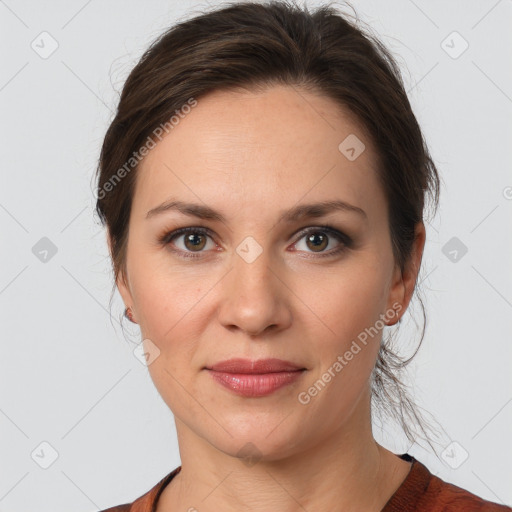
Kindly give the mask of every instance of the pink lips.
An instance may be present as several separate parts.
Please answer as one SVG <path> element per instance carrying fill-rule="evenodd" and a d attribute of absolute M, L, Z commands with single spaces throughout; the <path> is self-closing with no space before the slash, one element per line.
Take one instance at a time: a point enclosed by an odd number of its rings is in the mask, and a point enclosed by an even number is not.
<path fill-rule="evenodd" d="M 212 365 L 206 368 L 212 377 L 219 383 L 237 394 L 247 397 L 253 397 L 266 396 L 283 387 L 296 381 L 303 373 L 306 369 L 291 362 L 278 359 L 264 359 L 253 361 L 246 359 L 235 358 Z"/>

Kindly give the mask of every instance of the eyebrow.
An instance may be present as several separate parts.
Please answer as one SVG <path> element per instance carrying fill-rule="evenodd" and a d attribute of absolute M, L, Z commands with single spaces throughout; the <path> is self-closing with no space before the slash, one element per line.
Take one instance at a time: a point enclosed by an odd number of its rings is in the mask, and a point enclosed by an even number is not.
<path fill-rule="evenodd" d="M 337 211 L 350 212 L 358 214 L 367 220 L 367 214 L 363 209 L 340 200 L 322 201 L 321 202 L 299 205 L 281 213 L 278 222 L 286 222 L 290 223 L 299 221 L 306 218 L 316 218 L 324 216 L 332 212 Z M 148 211 L 146 217 L 148 219 L 168 211 L 177 211 L 185 215 L 207 220 L 213 220 L 226 223 L 226 218 L 219 212 L 207 206 L 193 203 L 188 203 L 171 199 Z"/>

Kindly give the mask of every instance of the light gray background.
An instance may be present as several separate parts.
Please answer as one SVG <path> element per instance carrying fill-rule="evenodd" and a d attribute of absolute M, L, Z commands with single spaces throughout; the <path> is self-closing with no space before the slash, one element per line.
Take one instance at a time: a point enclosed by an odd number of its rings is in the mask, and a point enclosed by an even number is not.
<path fill-rule="evenodd" d="M 145 368 L 131 353 L 139 339 L 137 327 L 125 322 L 130 341 L 125 341 L 118 322 L 123 306 L 117 291 L 110 322 L 108 304 L 112 280 L 104 232 L 94 214 L 93 177 L 102 140 L 125 78 L 149 43 L 175 21 L 201 11 L 206 2 L 91 0 L 33 2 L 0 0 L 0 27 L 2 50 L 0 82 L 1 154 L 0 222 L 2 235 L 0 274 L 0 303 L 3 351 L 0 360 L 0 511 L 91 511 L 136 499 L 180 463 L 172 415 L 158 395 Z M 427 227 L 427 243 L 422 274 L 429 320 L 424 344 L 410 370 L 417 402 L 433 414 L 447 431 L 446 445 L 455 440 L 470 455 L 456 470 L 417 444 L 411 446 L 393 425 L 375 435 L 398 454 L 409 450 L 434 473 L 489 500 L 512 504 L 511 468 L 512 382 L 510 367 L 512 352 L 512 230 L 512 68 L 512 1 L 353 1 L 354 8 L 399 58 L 413 105 L 443 179 L 441 210 Z M 32 251 L 43 236 L 56 245 L 57 253 L 43 262 Z M 469 248 L 455 263 L 442 250 L 453 236 Z M 58 43 L 57 51 L 43 59 L 30 44 L 49 49 L 52 40 L 39 35 L 46 30 Z M 413 323 L 403 332 L 413 348 L 419 335 Z M 454 59 L 464 41 L 449 36 L 455 30 L 470 44 L 466 51 Z M 53 450 L 41 442 L 48 442 L 59 456 L 46 470 L 39 465 L 49 461 Z M 416 317 L 421 322 L 419 303 L 413 305 Z"/>

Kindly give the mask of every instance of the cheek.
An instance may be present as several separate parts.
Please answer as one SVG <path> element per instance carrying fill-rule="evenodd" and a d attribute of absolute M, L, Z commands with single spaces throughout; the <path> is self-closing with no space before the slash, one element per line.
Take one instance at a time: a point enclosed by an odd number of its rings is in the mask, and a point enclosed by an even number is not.
<path fill-rule="evenodd" d="M 208 314 L 205 308 L 208 303 L 208 296 L 204 297 L 209 288 L 197 285 L 197 281 L 176 276 L 165 276 L 154 273 L 141 287 L 138 296 L 142 339 L 150 339 L 158 348 L 158 355 L 148 367 L 152 381 L 168 407 L 180 415 L 190 407 L 190 396 L 199 396 L 194 376 L 200 369 L 195 365 L 200 362 L 196 355 L 201 346 L 200 334 L 203 330 Z"/>
<path fill-rule="evenodd" d="M 322 278 L 317 284 L 323 283 L 323 286 L 315 286 L 314 292 L 307 295 L 307 305 L 315 314 L 308 312 L 310 337 L 315 344 L 314 354 L 318 369 L 310 380 L 315 382 L 319 379 L 326 383 L 323 400 L 333 400 L 342 411 L 356 400 L 357 396 L 363 389 L 374 367 L 381 341 L 384 324 L 380 317 L 385 306 L 384 299 L 385 276 L 380 269 L 361 263 L 361 267 L 352 265 Z M 320 382 L 318 388 L 323 389 Z"/>
<path fill-rule="evenodd" d="M 180 403 L 188 396 L 184 389 L 194 394 L 194 372 L 199 370 L 198 364 L 202 362 L 196 355 L 201 346 L 200 334 L 204 329 L 209 317 L 207 309 L 209 302 L 208 290 L 215 284 L 210 284 L 197 277 L 192 278 L 185 275 L 165 274 L 161 272 L 152 272 L 138 275 L 140 281 L 134 280 L 134 287 L 137 291 L 136 300 L 142 339 L 149 339 L 156 347 L 155 351 L 158 355 L 148 367 L 152 380 L 165 402 L 172 408 L 181 408 Z"/>
<path fill-rule="evenodd" d="M 382 335 L 383 324 L 379 317 L 382 311 L 382 295 L 377 287 L 381 285 L 380 275 L 367 273 L 360 274 L 355 271 L 344 278 L 337 277 L 326 280 L 325 293 L 316 293 L 309 296 L 308 303 L 317 315 L 308 327 L 311 341 L 314 346 L 312 354 L 316 361 L 315 370 L 311 373 L 299 399 L 301 403 L 312 417 L 320 418 L 327 430 L 337 428 L 348 418 L 360 402 L 361 397 L 369 387 L 369 380 L 376 361 Z"/>
<path fill-rule="evenodd" d="M 304 288 L 298 292 L 300 297 L 306 297 L 305 304 L 311 311 L 308 316 L 312 318 L 312 322 L 320 323 L 325 335 L 323 338 L 329 341 L 328 345 L 338 345 L 337 349 L 341 350 L 362 332 L 374 325 L 386 304 L 385 298 L 386 277 L 382 271 L 361 261 L 361 264 L 348 265 L 332 272 L 316 277 L 314 288 L 303 283 Z"/>
<path fill-rule="evenodd" d="M 166 263 L 166 257 L 163 253 L 151 258 L 140 259 L 138 264 L 134 265 L 133 279 L 134 299 L 137 304 L 137 310 L 139 314 L 141 331 L 144 337 L 153 338 L 163 343 L 176 338 L 188 339 L 184 330 L 191 324 L 190 317 L 197 318 L 197 312 L 201 307 L 201 302 L 207 298 L 208 291 L 214 286 L 215 282 L 212 276 L 205 273 L 180 271 Z"/>

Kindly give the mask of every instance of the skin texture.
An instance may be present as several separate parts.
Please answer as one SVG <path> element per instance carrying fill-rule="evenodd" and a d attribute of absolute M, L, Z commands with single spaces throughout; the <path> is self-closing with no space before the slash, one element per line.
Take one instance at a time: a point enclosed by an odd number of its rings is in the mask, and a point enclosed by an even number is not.
<path fill-rule="evenodd" d="M 153 382 L 175 418 L 183 471 L 163 491 L 157 511 L 172 510 L 224 511 L 313 510 L 379 511 L 406 477 L 411 465 L 376 443 L 372 435 L 370 412 L 370 380 L 382 335 L 382 328 L 308 404 L 301 404 L 296 396 L 314 384 L 361 333 L 399 303 L 399 313 L 386 324 L 396 324 L 411 299 L 425 244 L 425 228 L 420 222 L 411 262 L 403 273 L 394 265 L 385 196 L 377 177 L 377 156 L 370 139 L 352 116 L 328 98 L 295 87 L 274 86 L 262 92 L 216 91 L 199 99 L 197 106 L 141 161 L 130 219 L 126 277 L 121 274 L 117 286 L 143 336 L 161 351 L 148 368 Z M 203 367 L 234 357 L 256 359 L 275 357 L 295 362 L 308 369 L 297 382 L 265 397 L 243 398 L 217 384 Z M 366 216 L 339 210 L 320 218 L 306 218 L 292 223 L 278 222 L 279 215 L 294 205 L 340 199 L 365 210 Z M 170 199 L 206 205 L 222 213 L 227 221 L 197 219 L 172 210 L 146 219 L 147 211 Z M 322 257 L 344 244 L 328 234 L 328 241 L 317 249 L 302 230 L 321 237 L 324 232 L 317 226 L 327 222 L 354 240 L 340 253 Z M 166 246 L 157 242 L 160 235 L 187 226 L 210 228 L 212 236 L 199 234 L 199 253 L 181 234 Z M 352 162 L 337 147 L 351 133 L 364 142 L 366 149 Z M 250 264 L 235 250 L 250 235 L 264 251 Z M 251 465 L 239 452 L 245 446 L 257 463 Z M 194 255 L 198 258 L 181 257 L 170 248 Z"/>

